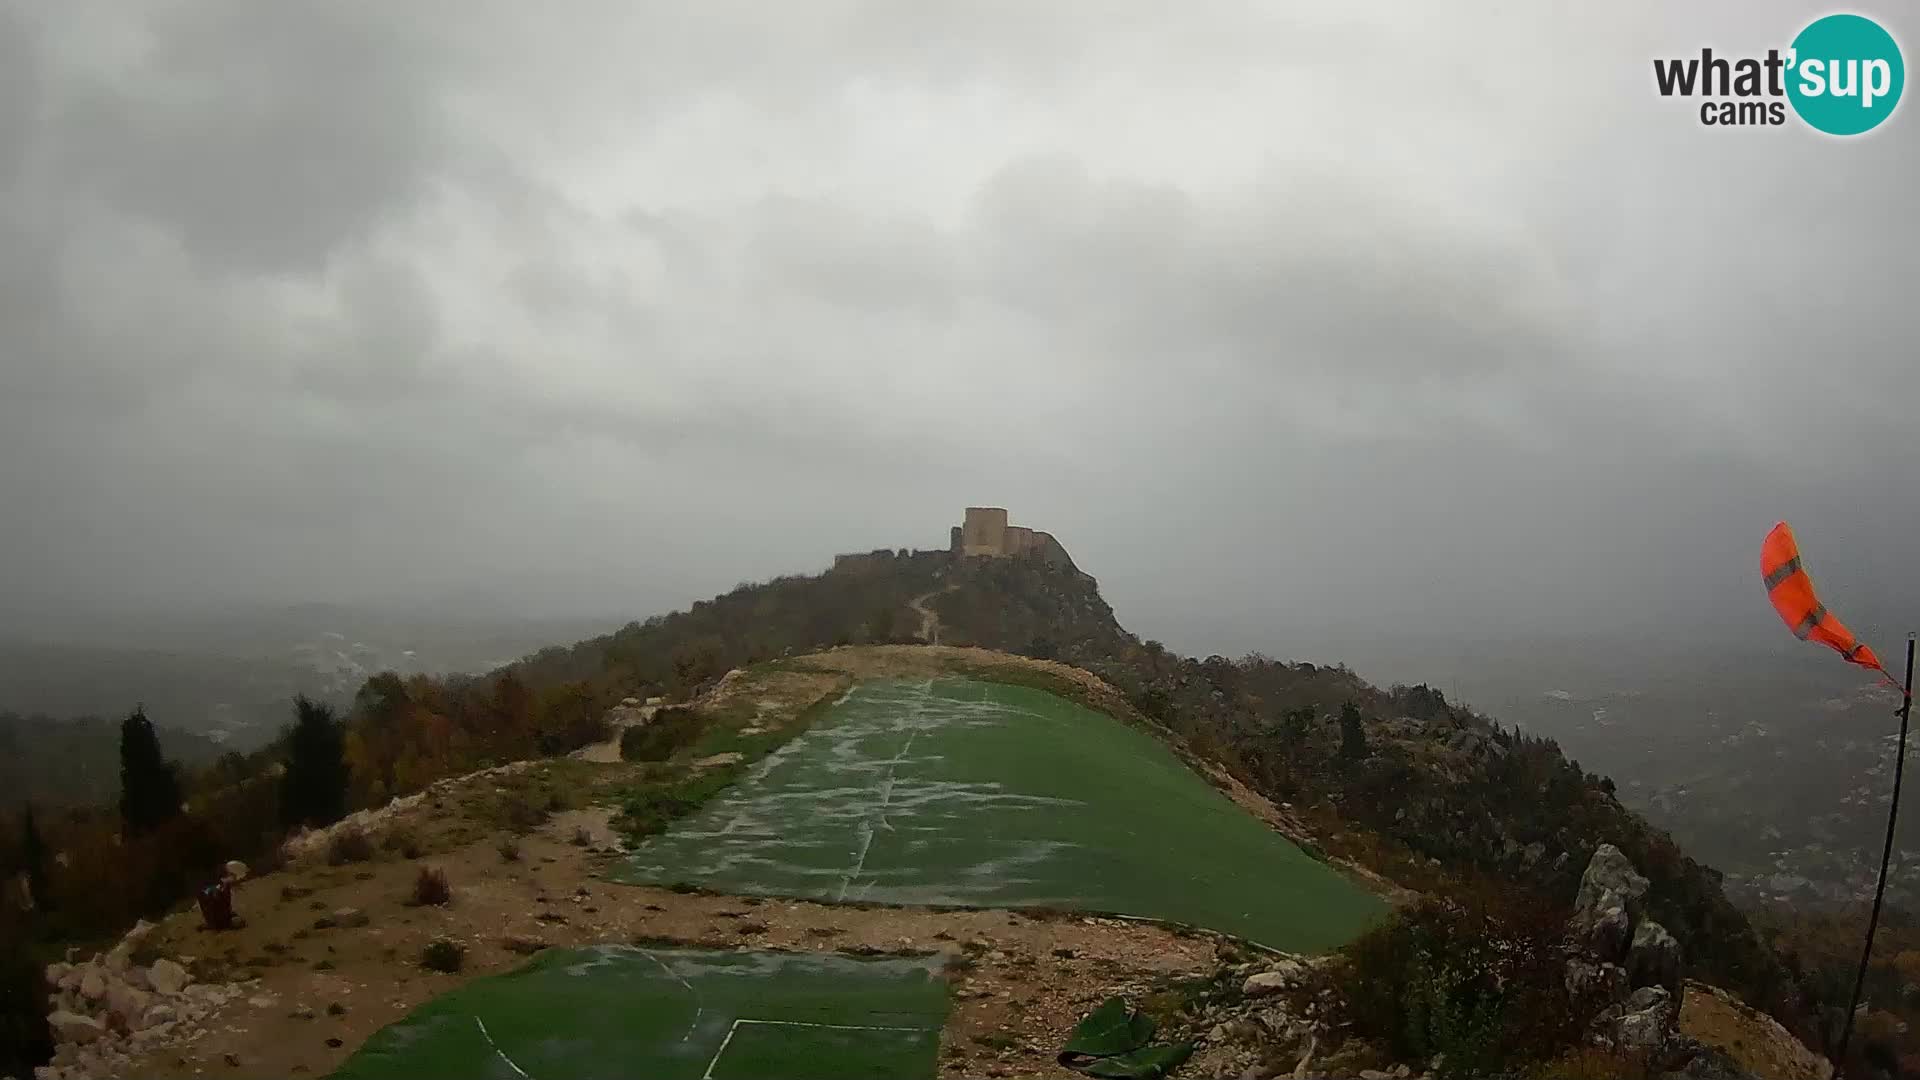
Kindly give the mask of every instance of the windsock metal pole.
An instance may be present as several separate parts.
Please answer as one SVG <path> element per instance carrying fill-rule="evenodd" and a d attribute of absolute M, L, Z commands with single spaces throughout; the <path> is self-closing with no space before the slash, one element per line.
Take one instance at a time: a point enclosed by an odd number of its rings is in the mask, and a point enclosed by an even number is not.
<path fill-rule="evenodd" d="M 1901 725 L 1893 788 L 1881 866 L 1861 959 L 1834 1062 L 1844 1069 L 1847 1050 L 1869 962 L 1887 880 L 1888 869 L 1893 848 L 1909 724 L 1913 701 L 1913 678 L 1915 655 L 1915 637 L 1910 632 L 1907 643 L 1904 695 L 1900 712 Z"/>

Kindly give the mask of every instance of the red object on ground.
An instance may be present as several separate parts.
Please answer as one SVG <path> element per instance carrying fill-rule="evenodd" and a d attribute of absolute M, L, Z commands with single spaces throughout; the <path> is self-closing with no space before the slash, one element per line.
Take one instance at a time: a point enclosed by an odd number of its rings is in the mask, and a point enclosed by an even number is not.
<path fill-rule="evenodd" d="M 200 890 L 197 898 L 206 928 L 213 930 L 224 930 L 232 928 L 234 922 L 231 883 L 223 880 L 215 884 L 207 886 Z"/>

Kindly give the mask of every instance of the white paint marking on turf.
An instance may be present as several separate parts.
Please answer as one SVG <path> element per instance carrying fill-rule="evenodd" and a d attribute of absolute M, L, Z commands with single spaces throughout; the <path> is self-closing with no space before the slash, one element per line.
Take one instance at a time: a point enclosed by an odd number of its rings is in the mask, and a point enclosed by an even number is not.
<path fill-rule="evenodd" d="M 851 881 L 863 870 L 873 835 L 873 829 L 870 821 L 864 820 L 860 823 L 861 839 L 855 864 L 843 875 L 836 898 L 836 902 L 844 901 Z"/>
<path fill-rule="evenodd" d="M 788 1026 L 835 1030 L 908 1032 L 920 1034 L 927 1034 L 933 1029 L 893 1026 L 827 1024 L 799 1021 L 746 1019 L 735 1019 L 702 1076 L 702 1080 L 712 1080 L 714 1070 L 734 1036 L 742 1025 L 753 1024 L 771 1026 Z"/>
<path fill-rule="evenodd" d="M 736 1020 L 729 1028 L 728 1032 L 710 1062 L 702 1076 L 702 1080 L 712 1080 L 714 1070 L 738 1029 L 740 1023 Z"/>
<path fill-rule="evenodd" d="M 734 1021 L 734 1025 L 753 1024 L 773 1026 L 790 1026 L 842 1030 L 890 1031 L 922 1033 L 927 1033 L 932 1029 L 901 1026 L 830 1024 L 823 1023 L 787 1020 L 771 1020 L 742 1018 Z"/>
<path fill-rule="evenodd" d="M 482 1036 L 500 1059 L 504 1062 L 518 1075 L 528 1080 L 532 1080 L 530 1076 L 514 1062 L 495 1044 L 480 1017 L 475 1015 L 474 1020 Z"/>
<path fill-rule="evenodd" d="M 894 768 L 905 760 L 920 730 L 916 730 L 911 733 L 900 751 L 890 763 L 887 775 L 882 787 L 882 799 L 877 812 L 881 827 L 889 831 L 895 831 L 887 817 L 888 809 L 891 803 L 895 782 Z"/>
<path fill-rule="evenodd" d="M 704 1011 L 698 991 L 659 957 L 643 947 L 635 947 L 659 966 L 671 977 L 678 981 L 691 995 L 696 1005 L 696 1012 L 687 1030 L 679 1041 L 685 1043 L 696 1029 L 700 1018 Z"/>
<path fill-rule="evenodd" d="M 885 776 L 879 787 L 882 799 L 875 811 L 864 816 L 861 825 L 861 840 L 854 865 L 843 877 L 835 901 L 844 901 L 852 881 L 860 875 L 870 848 L 874 831 L 873 819 L 876 812 L 881 826 L 892 832 L 892 826 L 886 817 L 895 781 L 895 770 L 905 759 L 922 728 L 910 727 L 908 738 L 893 758 L 888 761 Z M 919 696 L 912 700 L 909 713 L 904 719 L 909 722 L 917 720 L 924 712 L 932 694 L 933 680 L 928 680 L 919 687 Z M 868 884 L 865 891 L 870 891 L 872 882 Z"/>

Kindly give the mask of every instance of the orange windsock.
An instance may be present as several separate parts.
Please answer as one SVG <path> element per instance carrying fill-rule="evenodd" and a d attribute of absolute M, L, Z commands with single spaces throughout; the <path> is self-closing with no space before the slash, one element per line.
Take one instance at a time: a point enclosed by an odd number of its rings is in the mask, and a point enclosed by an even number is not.
<path fill-rule="evenodd" d="M 1778 522 L 1769 533 L 1762 548 L 1761 570 L 1770 602 L 1796 637 L 1825 645 L 1839 652 L 1848 662 L 1880 672 L 1891 681 L 1880 659 L 1819 601 L 1803 563 L 1792 531 L 1785 522 Z"/>

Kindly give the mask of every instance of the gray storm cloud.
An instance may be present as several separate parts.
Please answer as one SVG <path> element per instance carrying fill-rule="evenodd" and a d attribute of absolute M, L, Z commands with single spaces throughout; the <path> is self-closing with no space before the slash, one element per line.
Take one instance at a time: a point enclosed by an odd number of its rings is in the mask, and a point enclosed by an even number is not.
<path fill-rule="evenodd" d="M 1246 650 L 1329 626 L 1420 632 L 1736 623 L 1754 616 L 1753 552 L 1771 520 L 1797 517 L 1838 590 L 1900 611 L 1912 553 L 1917 247 L 1915 106 L 1854 142 L 1788 129 L 1712 130 L 1652 89 L 1651 58 L 1780 44 L 1818 11 L 1800 4 L 1439 13 L 1424 5 L 1052 4 L 506 4 L 0 3 L 0 614 L 318 599 L 402 603 L 481 595 L 521 611 L 641 614 L 864 547 L 941 544 L 961 505 L 992 502 L 1063 538 L 1134 629 L 1192 649 Z M 1920 41 L 1920 23 L 1884 11 L 1895 37 Z"/>

